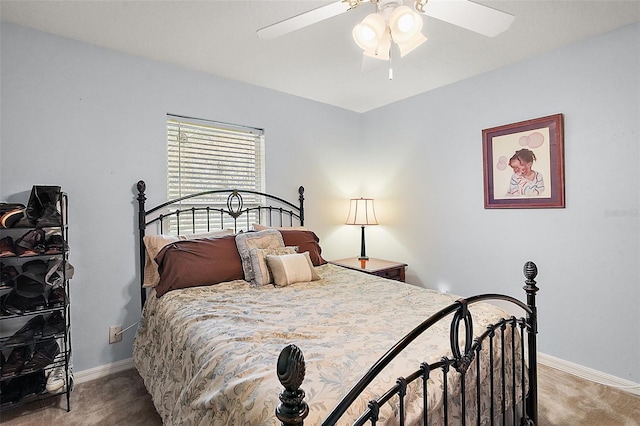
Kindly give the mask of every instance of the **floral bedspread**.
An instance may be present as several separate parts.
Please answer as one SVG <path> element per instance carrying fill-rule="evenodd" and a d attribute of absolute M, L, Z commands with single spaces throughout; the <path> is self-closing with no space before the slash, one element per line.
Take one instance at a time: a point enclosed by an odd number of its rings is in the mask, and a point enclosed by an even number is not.
<path fill-rule="evenodd" d="M 134 344 L 134 362 L 165 425 L 280 425 L 274 414 L 282 388 L 276 376 L 276 361 L 281 350 L 290 343 L 296 344 L 303 352 L 306 364 L 306 376 L 302 385 L 311 411 L 304 424 L 318 425 L 343 396 L 374 362 L 404 335 L 428 317 L 454 301 L 453 296 L 327 264 L 316 268 L 322 280 L 279 288 L 269 285 L 254 289 L 246 281 L 236 281 L 210 286 L 171 291 L 160 298 L 148 297 Z M 359 401 L 343 417 L 340 424 L 349 424 L 365 410 L 368 401 L 394 385 L 397 378 L 415 371 L 423 361 L 433 362 L 450 353 L 449 333 L 450 321 L 445 320 L 422 336 L 387 367 L 385 374 L 373 382 Z M 491 304 L 471 307 L 476 334 L 485 330 L 483 326 L 507 315 Z M 436 418 L 443 405 L 437 389 L 441 386 L 439 373 L 430 378 L 429 406 Z M 419 413 L 422 402 L 421 385 L 407 394 L 407 411 Z M 393 407 L 384 406 L 379 424 L 397 424 Z M 417 420 L 409 418 L 408 425 Z"/>

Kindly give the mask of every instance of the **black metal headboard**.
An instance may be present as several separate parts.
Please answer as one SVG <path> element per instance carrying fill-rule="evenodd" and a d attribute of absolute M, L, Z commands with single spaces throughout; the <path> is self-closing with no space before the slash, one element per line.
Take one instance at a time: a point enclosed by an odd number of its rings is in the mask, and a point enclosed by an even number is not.
<path fill-rule="evenodd" d="M 287 226 L 304 225 L 304 186 L 298 188 L 298 203 L 296 204 L 270 194 L 250 190 L 234 189 L 211 190 L 192 194 L 173 199 L 147 210 L 145 206 L 146 196 L 146 183 L 142 180 L 137 182 L 139 251 L 141 270 L 140 276 L 141 302 L 143 307 L 146 299 L 146 290 L 143 286 L 144 280 L 145 254 L 144 237 L 149 227 L 155 225 L 157 234 L 167 233 L 175 235 L 210 231 L 212 227 L 221 228 L 230 227 L 235 233 L 250 230 L 254 222 L 261 223 L 270 226 Z M 251 202 L 245 205 L 244 197 L 251 198 Z"/>

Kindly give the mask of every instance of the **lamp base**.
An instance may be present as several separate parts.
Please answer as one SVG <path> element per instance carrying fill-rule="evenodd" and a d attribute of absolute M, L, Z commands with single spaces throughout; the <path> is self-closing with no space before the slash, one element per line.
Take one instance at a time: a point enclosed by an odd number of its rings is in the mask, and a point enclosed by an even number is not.
<path fill-rule="evenodd" d="M 361 227 L 361 251 L 360 255 L 358 259 L 363 263 L 369 259 L 367 255 L 366 256 L 365 239 L 365 229 L 364 225 L 362 226 Z"/>

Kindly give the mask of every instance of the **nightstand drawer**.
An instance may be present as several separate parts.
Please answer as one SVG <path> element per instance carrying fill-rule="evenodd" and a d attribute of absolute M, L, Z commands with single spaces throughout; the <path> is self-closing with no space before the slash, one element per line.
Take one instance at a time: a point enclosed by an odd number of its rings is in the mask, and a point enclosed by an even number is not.
<path fill-rule="evenodd" d="M 376 272 L 372 274 L 385 278 L 405 282 L 405 266 L 403 266 Z"/>

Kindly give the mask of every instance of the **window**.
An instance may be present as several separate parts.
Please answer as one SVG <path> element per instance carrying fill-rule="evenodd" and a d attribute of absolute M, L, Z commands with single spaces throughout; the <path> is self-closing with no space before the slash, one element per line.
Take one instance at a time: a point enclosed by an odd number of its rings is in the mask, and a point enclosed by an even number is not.
<path fill-rule="evenodd" d="M 242 189 L 265 192 L 264 151 L 264 130 L 254 128 L 172 115 L 167 116 L 167 181 L 168 200 L 199 192 L 220 189 Z M 205 204 L 226 206 L 227 196 L 210 195 L 187 201 L 194 206 Z M 258 203 L 257 196 L 243 195 L 244 208 Z M 223 223 L 216 223 L 217 227 L 224 227 Z M 206 218 L 200 219 L 204 223 Z M 182 208 L 189 207 L 183 204 Z"/>

